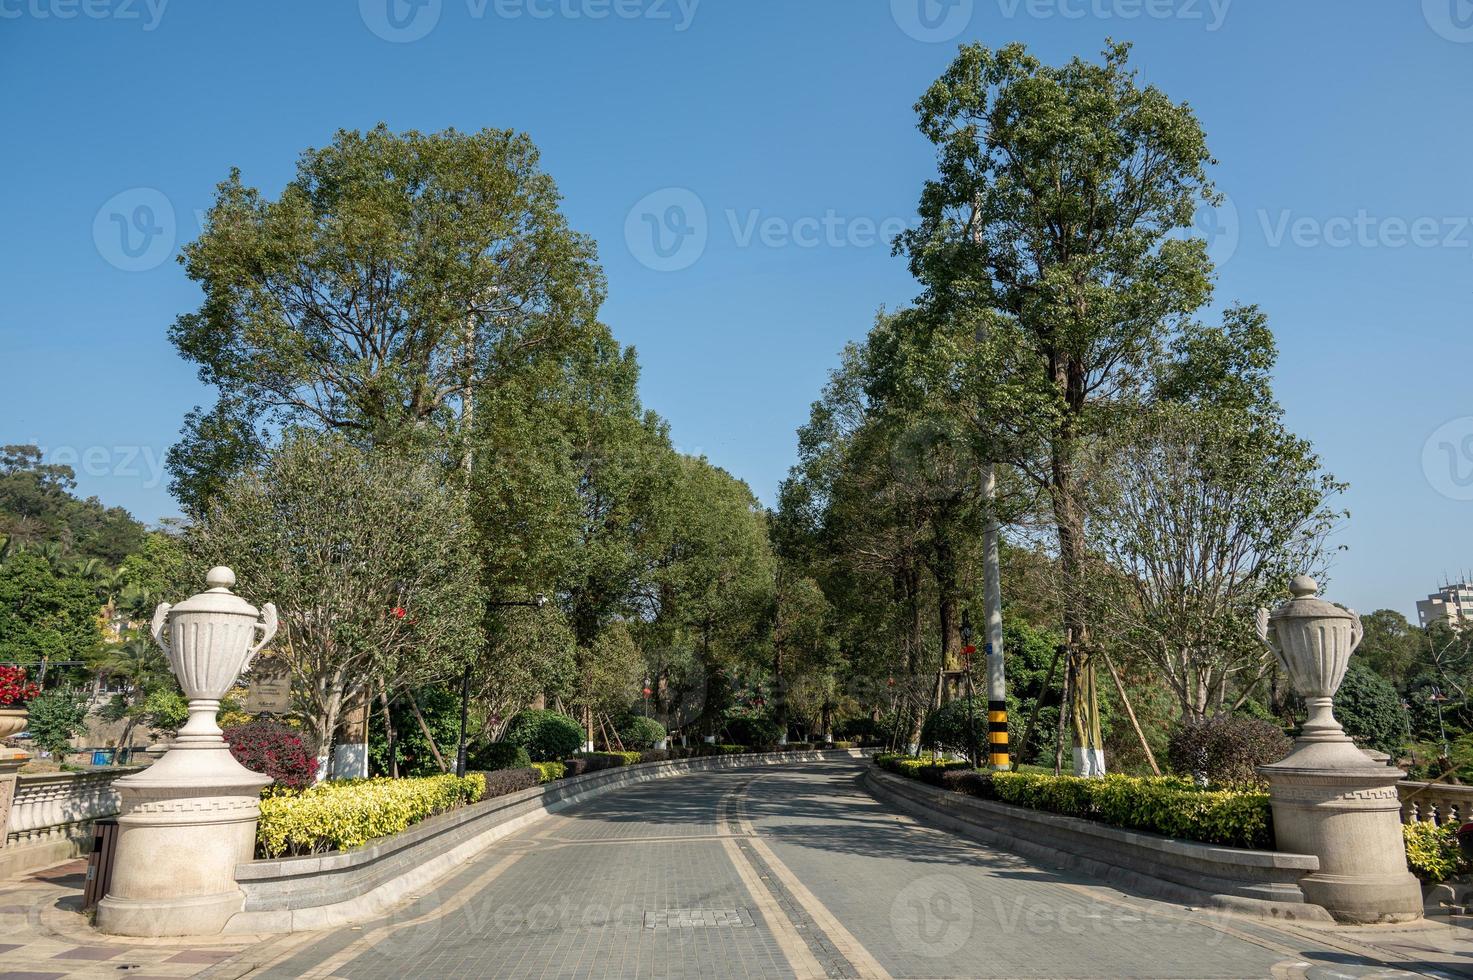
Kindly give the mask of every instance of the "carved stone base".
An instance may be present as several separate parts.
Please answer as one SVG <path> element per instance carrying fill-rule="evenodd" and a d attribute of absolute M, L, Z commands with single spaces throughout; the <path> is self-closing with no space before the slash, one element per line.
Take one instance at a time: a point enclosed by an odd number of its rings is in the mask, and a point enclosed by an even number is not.
<path fill-rule="evenodd" d="M 1407 870 L 1396 781 L 1406 775 L 1399 770 L 1372 762 L 1348 740 L 1302 739 L 1288 758 L 1259 770 L 1269 781 L 1277 850 L 1318 856 L 1321 869 L 1299 881 L 1306 899 L 1325 908 L 1339 921 L 1353 923 L 1404 922 L 1422 917 L 1423 900 L 1419 883 Z"/>
<path fill-rule="evenodd" d="M 19 768 L 31 758 L 26 752 L 0 747 L 0 848 L 5 848 L 9 830 L 9 817 L 16 789 Z"/>
<path fill-rule="evenodd" d="M 174 747 L 158 764 L 114 783 L 122 800 L 117 843 L 109 893 L 98 905 L 96 924 L 101 932 L 118 935 L 158 937 L 219 934 L 228 918 L 240 910 L 245 896 L 234 881 L 235 866 L 253 858 L 260 789 L 271 780 L 237 764 L 223 744 L 216 749 Z"/>

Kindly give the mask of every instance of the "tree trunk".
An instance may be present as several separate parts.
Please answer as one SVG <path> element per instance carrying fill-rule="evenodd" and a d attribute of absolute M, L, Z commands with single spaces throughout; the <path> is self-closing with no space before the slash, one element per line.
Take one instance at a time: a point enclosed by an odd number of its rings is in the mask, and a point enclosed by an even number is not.
<path fill-rule="evenodd" d="M 412 690 L 406 692 L 409 700 L 413 715 L 427 742 L 431 753 L 442 773 L 446 773 L 450 771 L 422 714 Z"/>
<path fill-rule="evenodd" d="M 1083 581 L 1086 561 L 1083 517 L 1074 480 L 1072 455 L 1075 439 L 1072 411 L 1055 434 L 1051 455 L 1051 500 L 1057 532 L 1064 592 L 1063 598 L 1065 641 L 1069 648 L 1070 674 L 1069 714 L 1073 741 L 1073 770 L 1076 775 L 1091 776 L 1105 774 L 1105 764 L 1098 703 L 1096 667 L 1091 653 L 1086 614 L 1083 605 Z M 1082 391 L 1082 381 L 1071 368 L 1067 373 L 1056 368 L 1055 379 L 1067 393 L 1070 406 L 1075 406 L 1076 390 Z"/>
<path fill-rule="evenodd" d="M 382 712 L 386 734 L 388 765 L 388 775 L 392 778 L 398 778 L 399 774 L 397 763 L 397 734 L 392 718 L 389 701 L 385 687 L 379 686 L 378 698 Z"/>
<path fill-rule="evenodd" d="M 909 617 L 909 637 L 906 645 L 908 679 L 905 702 L 908 715 L 906 751 L 918 752 L 923 718 L 919 706 L 915 704 L 912 694 L 917 688 L 917 681 L 921 672 L 924 631 L 923 611 L 920 599 L 920 569 L 911 566 L 904 571 L 903 586 Z"/>

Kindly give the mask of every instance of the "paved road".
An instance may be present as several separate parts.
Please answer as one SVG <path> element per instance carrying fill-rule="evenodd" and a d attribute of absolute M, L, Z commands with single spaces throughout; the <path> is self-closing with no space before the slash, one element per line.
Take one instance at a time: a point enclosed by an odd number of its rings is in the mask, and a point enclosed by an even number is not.
<path fill-rule="evenodd" d="M 497 844 L 452 877 L 383 921 L 302 941 L 252 973 L 253 977 L 415 978 L 420 977 L 1086 977 L 1239 978 L 1406 976 L 1429 967 L 1413 944 L 1389 961 L 1345 931 L 1295 930 L 1131 897 L 1086 878 L 1041 867 L 922 826 L 874 800 L 859 787 L 855 764 L 825 763 L 798 767 L 732 770 L 647 783 L 573 807 Z"/>

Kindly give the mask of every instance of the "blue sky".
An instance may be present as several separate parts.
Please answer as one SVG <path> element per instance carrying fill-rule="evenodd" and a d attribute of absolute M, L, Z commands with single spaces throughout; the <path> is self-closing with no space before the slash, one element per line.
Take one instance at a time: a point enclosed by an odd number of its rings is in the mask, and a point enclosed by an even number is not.
<path fill-rule="evenodd" d="M 598 240 L 610 287 L 605 317 L 622 340 L 639 348 L 646 402 L 670 420 L 676 443 L 743 476 L 768 503 L 793 457 L 794 436 L 844 341 L 863 336 L 878 308 L 906 303 L 917 289 L 886 240 L 911 215 L 934 156 L 915 128 L 911 105 L 963 41 L 1025 41 L 1046 61 L 1097 53 L 1107 35 L 1132 41 L 1143 77 L 1197 108 L 1219 162 L 1214 175 L 1231 204 L 1203 222 L 1216 229 L 1220 303 L 1254 301 L 1266 309 L 1283 349 L 1277 384 L 1290 423 L 1351 486 L 1331 595 L 1364 610 L 1388 606 L 1406 611 L 1444 576 L 1472 565 L 1473 399 L 1469 398 L 1473 127 L 1473 6 L 1466 0 L 664 0 L 257 0 L 0 0 L 0 129 L 7 141 L 0 204 L 9 234 L 0 235 L 0 442 L 37 442 L 78 469 L 81 488 L 150 521 L 174 513 L 161 462 L 186 410 L 211 398 L 166 341 L 166 327 L 199 298 L 172 258 L 231 166 L 271 194 L 290 177 L 299 151 L 326 143 L 336 128 L 516 128 L 531 133 L 562 190 L 570 223 Z"/>

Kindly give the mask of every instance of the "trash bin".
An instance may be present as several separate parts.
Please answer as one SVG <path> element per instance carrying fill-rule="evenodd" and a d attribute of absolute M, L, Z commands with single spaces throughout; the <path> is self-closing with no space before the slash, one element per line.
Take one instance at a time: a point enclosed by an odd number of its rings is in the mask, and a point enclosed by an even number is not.
<path fill-rule="evenodd" d="M 94 821 L 93 847 L 89 856 L 83 898 L 83 912 L 94 908 L 107 893 L 109 887 L 118 832 L 118 823 L 116 819 L 106 818 Z"/>

